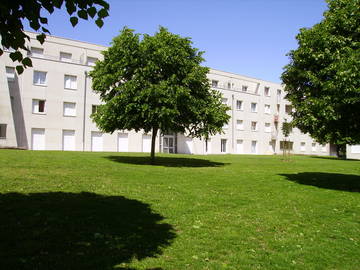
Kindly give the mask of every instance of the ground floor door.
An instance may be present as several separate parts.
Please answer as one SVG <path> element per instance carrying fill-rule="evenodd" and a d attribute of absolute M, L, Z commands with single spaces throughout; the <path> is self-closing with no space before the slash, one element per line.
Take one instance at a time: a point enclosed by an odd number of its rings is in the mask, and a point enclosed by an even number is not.
<path fill-rule="evenodd" d="M 238 154 L 242 154 L 244 153 L 243 140 L 237 140 L 236 143 L 236 153 Z"/>
<path fill-rule="evenodd" d="M 75 151 L 75 130 L 63 130 L 63 150 L 66 151 Z"/>
<path fill-rule="evenodd" d="M 269 143 L 269 149 L 270 153 L 274 154 L 276 150 L 276 140 L 271 140 Z"/>
<path fill-rule="evenodd" d="M 103 134 L 100 132 L 92 132 L 91 135 L 91 150 L 94 151 L 103 151 Z"/>
<path fill-rule="evenodd" d="M 193 152 L 193 140 L 192 138 L 188 138 L 188 136 L 185 140 L 185 146 L 184 151 L 185 149 L 184 153 L 187 154 L 192 154 Z"/>
<path fill-rule="evenodd" d="M 176 153 L 176 140 L 175 135 L 163 135 L 162 140 L 162 152 L 165 153 Z"/>
<path fill-rule="evenodd" d="M 118 136 L 118 152 L 128 152 L 128 134 L 126 133 L 119 133 Z"/>
<path fill-rule="evenodd" d="M 142 138 L 142 152 L 151 152 L 151 135 L 144 134 Z"/>
<path fill-rule="evenodd" d="M 31 133 L 32 139 L 32 150 L 45 150 L 45 129 L 41 129 L 35 128 L 33 129 L 32 130 L 32 135 Z"/>

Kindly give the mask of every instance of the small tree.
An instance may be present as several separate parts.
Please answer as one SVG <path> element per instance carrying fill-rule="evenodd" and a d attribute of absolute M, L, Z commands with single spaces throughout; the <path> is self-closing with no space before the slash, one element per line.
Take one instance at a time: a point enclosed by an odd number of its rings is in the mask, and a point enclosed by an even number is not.
<path fill-rule="evenodd" d="M 292 124 L 291 122 L 287 122 L 287 120 L 285 119 L 282 125 L 282 132 L 284 137 L 283 150 L 283 156 L 285 161 L 289 160 L 290 154 L 290 142 L 288 139 L 289 136 L 292 131 Z"/>
<path fill-rule="evenodd" d="M 97 63 L 90 75 L 93 80 L 93 89 L 100 94 L 101 99 L 105 104 L 100 106 L 96 113 L 91 116 L 102 131 L 111 133 L 117 130 L 130 130 L 152 132 L 151 153 L 151 162 L 154 163 L 155 155 L 155 139 L 159 131 L 167 131 L 184 133 L 192 137 L 205 138 L 222 131 L 223 125 L 228 122 L 230 117 L 226 112 L 229 108 L 222 104 L 220 93 L 211 89 L 207 78 L 208 68 L 199 65 L 203 62 L 202 53 L 192 46 L 191 40 L 171 33 L 162 27 L 154 36 L 134 34 L 133 30 L 124 27 L 119 36 L 113 39 L 112 46 L 103 52 L 104 60 Z"/>

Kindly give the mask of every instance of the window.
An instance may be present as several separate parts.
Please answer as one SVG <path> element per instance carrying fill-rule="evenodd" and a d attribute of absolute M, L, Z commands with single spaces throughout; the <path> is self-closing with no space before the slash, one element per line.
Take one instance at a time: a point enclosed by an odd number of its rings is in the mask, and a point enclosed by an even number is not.
<path fill-rule="evenodd" d="M 68 102 L 64 102 L 63 105 L 63 115 L 66 116 L 76 116 L 76 103 Z"/>
<path fill-rule="evenodd" d="M 360 145 L 351 145 L 351 153 L 355 154 L 359 154 L 360 152 Z"/>
<path fill-rule="evenodd" d="M 77 77 L 75 76 L 69 75 L 65 75 L 64 80 L 64 88 L 69 89 L 77 89 Z"/>
<path fill-rule="evenodd" d="M 211 139 L 207 139 L 206 141 L 205 139 L 205 153 L 210 153 L 211 151 Z"/>
<path fill-rule="evenodd" d="M 316 143 L 312 143 L 312 151 L 315 152 L 316 150 Z"/>
<path fill-rule="evenodd" d="M 242 85 L 242 90 L 243 92 L 247 92 L 248 88 L 248 86 L 244 85 Z"/>
<path fill-rule="evenodd" d="M 239 110 L 243 110 L 243 101 L 239 100 L 237 100 L 236 103 L 236 109 Z"/>
<path fill-rule="evenodd" d="M 236 125 L 236 129 L 239 130 L 244 130 L 244 127 L 243 120 L 237 120 Z"/>
<path fill-rule="evenodd" d="M 256 113 L 257 111 L 257 103 L 251 103 L 251 112 L 252 112 Z"/>
<path fill-rule="evenodd" d="M 257 152 L 257 141 L 252 141 L 251 144 L 251 153 L 256 154 Z"/>
<path fill-rule="evenodd" d="M 91 66 L 95 66 L 96 62 L 98 59 L 93 57 L 87 57 L 87 65 Z"/>
<path fill-rule="evenodd" d="M 0 124 L 0 139 L 6 139 L 6 132 L 7 124 Z"/>
<path fill-rule="evenodd" d="M 283 149 L 288 150 L 293 150 L 293 142 L 289 141 L 280 141 L 280 150 L 285 150 Z"/>
<path fill-rule="evenodd" d="M 215 80 L 212 80 L 211 83 L 212 87 L 217 88 L 218 86 L 219 81 Z"/>
<path fill-rule="evenodd" d="M 227 83 L 227 88 L 230 89 L 232 89 L 233 84 L 230 82 Z"/>
<path fill-rule="evenodd" d="M 257 122 L 253 121 L 251 123 L 251 131 L 257 131 Z"/>
<path fill-rule="evenodd" d="M 301 142 L 300 147 L 300 151 L 305 151 L 306 149 L 306 143 L 305 142 Z"/>
<path fill-rule="evenodd" d="M 269 104 L 265 104 L 264 113 L 267 114 L 271 114 L 270 104 L 269 106 Z"/>
<path fill-rule="evenodd" d="M 270 88 L 269 87 L 265 87 L 264 90 L 264 95 L 269 97 L 270 95 Z"/>
<path fill-rule="evenodd" d="M 226 153 L 227 140 L 225 139 L 221 139 L 221 151 L 222 153 Z"/>
<path fill-rule="evenodd" d="M 60 53 L 60 61 L 67 62 L 72 62 L 72 55 L 71 53 L 61 52 Z"/>
<path fill-rule="evenodd" d="M 43 100 L 33 99 L 33 113 L 37 113 L 44 114 L 45 112 L 45 100 Z"/>
<path fill-rule="evenodd" d="M 271 124 L 269 123 L 265 123 L 265 132 L 269 132 L 267 133 L 271 132 Z"/>
<path fill-rule="evenodd" d="M 10 81 L 14 81 L 15 79 L 15 68 L 13 67 L 6 67 L 6 76 L 9 82 Z"/>
<path fill-rule="evenodd" d="M 281 99 L 281 93 L 282 93 L 280 89 L 277 89 L 277 103 L 280 103 Z"/>
<path fill-rule="evenodd" d="M 322 152 L 326 152 L 327 150 L 327 148 L 325 144 L 322 144 L 321 146 L 321 150 Z"/>
<path fill-rule="evenodd" d="M 226 98 L 222 98 L 222 103 L 226 105 L 227 105 L 228 99 Z"/>
<path fill-rule="evenodd" d="M 277 104 L 277 113 L 280 113 L 280 104 Z"/>
<path fill-rule="evenodd" d="M 47 73 L 46 72 L 38 71 L 34 71 L 33 76 L 33 84 L 38 85 L 46 85 L 46 77 Z"/>
<path fill-rule="evenodd" d="M 92 114 L 96 113 L 99 105 L 92 105 Z"/>
<path fill-rule="evenodd" d="M 291 114 L 292 110 L 292 106 L 290 105 L 285 105 L 285 111 L 287 114 Z"/>
<path fill-rule="evenodd" d="M 31 50 L 31 56 L 35 57 L 39 57 L 42 58 L 43 56 L 43 49 L 41 48 L 31 47 L 30 52 Z"/>

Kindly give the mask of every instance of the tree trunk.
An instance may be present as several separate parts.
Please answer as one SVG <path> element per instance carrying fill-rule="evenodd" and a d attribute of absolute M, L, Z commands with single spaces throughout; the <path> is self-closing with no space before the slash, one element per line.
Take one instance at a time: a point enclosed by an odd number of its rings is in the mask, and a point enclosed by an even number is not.
<path fill-rule="evenodd" d="M 158 129 L 157 127 L 153 127 L 152 133 L 151 144 L 151 158 L 150 162 L 152 165 L 155 164 L 155 145 L 156 137 Z"/>

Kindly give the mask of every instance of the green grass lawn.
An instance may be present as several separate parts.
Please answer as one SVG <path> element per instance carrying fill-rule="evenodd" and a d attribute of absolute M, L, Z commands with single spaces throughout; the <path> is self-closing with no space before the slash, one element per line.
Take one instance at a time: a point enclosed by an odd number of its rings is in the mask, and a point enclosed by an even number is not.
<path fill-rule="evenodd" d="M 0 269 L 149 269 L 307 269 L 360 269 L 360 161 L 300 156 L 292 157 L 290 162 L 283 162 L 280 156 L 247 156 L 225 155 L 209 156 L 159 155 L 156 167 L 148 165 L 149 160 L 145 154 L 66 152 L 0 150 Z"/>

